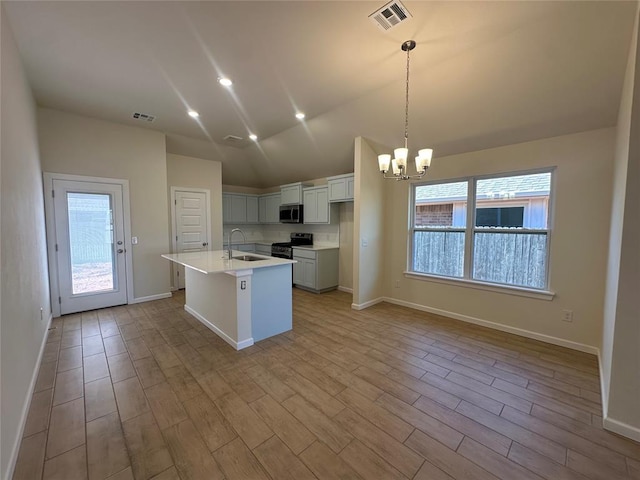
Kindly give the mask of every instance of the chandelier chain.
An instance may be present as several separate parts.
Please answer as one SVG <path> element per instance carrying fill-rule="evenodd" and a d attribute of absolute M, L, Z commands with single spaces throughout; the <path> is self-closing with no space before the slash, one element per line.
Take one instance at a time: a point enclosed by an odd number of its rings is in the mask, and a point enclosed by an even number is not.
<path fill-rule="evenodd" d="M 404 143 L 404 147 L 408 149 L 408 141 L 409 109 L 409 77 L 410 55 L 410 48 L 407 48 L 406 73 L 406 84 L 405 107 L 405 122 Z"/>

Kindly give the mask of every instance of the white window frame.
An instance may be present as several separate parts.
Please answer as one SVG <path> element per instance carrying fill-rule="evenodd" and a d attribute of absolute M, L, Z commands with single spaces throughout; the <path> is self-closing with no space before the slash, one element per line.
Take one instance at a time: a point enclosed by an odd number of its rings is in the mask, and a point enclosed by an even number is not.
<path fill-rule="evenodd" d="M 471 176 L 466 177 L 413 183 L 410 190 L 410 217 L 407 265 L 405 277 L 504 293 L 508 293 L 547 300 L 552 300 L 555 294 L 550 287 L 550 257 L 553 223 L 553 218 L 555 195 L 555 167 L 549 167 L 540 169 Z M 479 180 L 535 174 L 546 173 L 551 174 L 546 229 L 534 229 L 516 230 L 508 228 L 481 228 L 475 226 L 476 204 L 476 185 Z M 473 278 L 474 238 L 477 232 L 535 234 L 545 233 L 547 237 L 545 285 L 543 289 L 506 284 L 489 282 Z M 467 199 L 466 226 L 462 228 L 458 227 L 452 228 L 448 227 L 442 228 L 425 227 L 415 228 L 416 187 L 468 181 Z M 430 273 L 417 272 L 413 270 L 413 263 L 415 234 L 417 231 L 454 232 L 463 232 L 465 236 L 463 271 L 463 277 L 452 277 Z M 508 199 L 505 204 L 518 202 L 518 199 Z M 523 205 L 524 201 L 518 204 Z"/>

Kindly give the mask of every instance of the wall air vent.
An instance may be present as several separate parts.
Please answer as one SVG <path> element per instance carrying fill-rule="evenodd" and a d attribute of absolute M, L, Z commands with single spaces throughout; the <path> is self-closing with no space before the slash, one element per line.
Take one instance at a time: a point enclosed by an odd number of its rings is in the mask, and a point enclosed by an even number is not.
<path fill-rule="evenodd" d="M 397 0 L 393 0 L 382 7 L 370 15 L 369 16 L 372 22 L 385 32 L 398 25 L 402 22 L 413 18 L 404 5 L 403 5 Z"/>
<path fill-rule="evenodd" d="M 154 115 L 145 114 L 143 113 L 135 112 L 132 114 L 132 118 L 140 121 L 149 122 L 154 122 L 156 118 Z"/>
<path fill-rule="evenodd" d="M 238 136 L 232 135 L 226 135 L 223 139 L 224 141 L 233 143 L 238 142 L 240 142 L 244 140 L 243 138 Z"/>

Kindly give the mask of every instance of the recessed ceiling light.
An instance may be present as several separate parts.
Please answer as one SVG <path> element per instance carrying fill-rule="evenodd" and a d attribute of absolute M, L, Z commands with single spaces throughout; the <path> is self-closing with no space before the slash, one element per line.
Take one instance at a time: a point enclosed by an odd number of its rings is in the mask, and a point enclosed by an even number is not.
<path fill-rule="evenodd" d="M 303 120 L 305 118 L 305 114 L 302 112 L 297 112 L 295 115 L 296 118 L 300 120 Z"/>
<path fill-rule="evenodd" d="M 233 83 L 231 79 L 224 77 L 220 77 L 219 79 L 218 77 L 218 82 L 222 85 L 226 87 L 228 87 L 232 85 Z"/>
<path fill-rule="evenodd" d="M 199 113 L 198 112 L 193 110 L 189 110 L 187 114 L 193 118 L 197 118 L 199 117 Z"/>
<path fill-rule="evenodd" d="M 252 141 L 257 141 L 258 139 L 257 135 L 253 134 L 250 134 L 249 137 Z"/>

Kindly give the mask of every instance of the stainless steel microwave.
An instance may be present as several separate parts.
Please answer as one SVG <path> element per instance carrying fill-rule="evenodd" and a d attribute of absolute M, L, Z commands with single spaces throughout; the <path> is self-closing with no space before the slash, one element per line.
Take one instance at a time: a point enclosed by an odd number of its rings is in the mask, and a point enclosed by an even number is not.
<path fill-rule="evenodd" d="M 280 223 L 303 223 L 303 205 L 281 205 L 279 209 L 279 219 Z"/>

